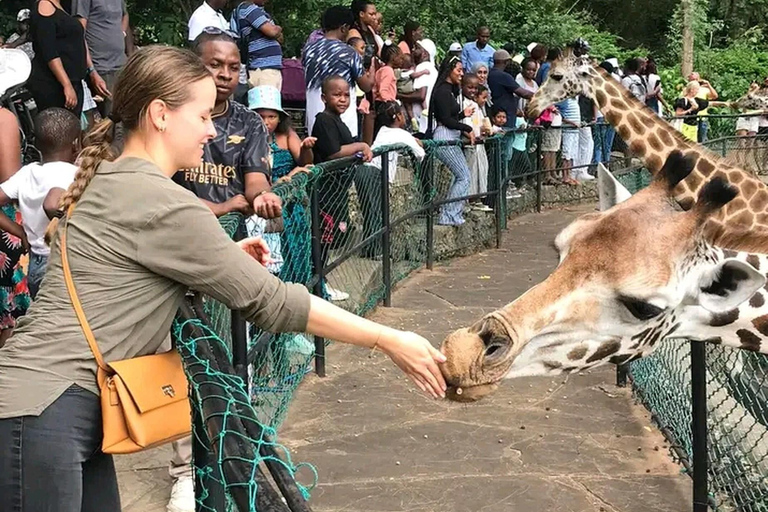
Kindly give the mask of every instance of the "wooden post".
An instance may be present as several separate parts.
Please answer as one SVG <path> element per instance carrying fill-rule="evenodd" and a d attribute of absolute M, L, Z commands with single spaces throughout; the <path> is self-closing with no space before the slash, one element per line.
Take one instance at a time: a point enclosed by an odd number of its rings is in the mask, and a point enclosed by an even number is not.
<path fill-rule="evenodd" d="M 682 32 L 683 36 L 681 63 L 681 72 L 686 81 L 689 75 L 693 72 L 694 48 L 693 13 L 695 0 L 682 0 L 683 22 L 683 28 Z"/>

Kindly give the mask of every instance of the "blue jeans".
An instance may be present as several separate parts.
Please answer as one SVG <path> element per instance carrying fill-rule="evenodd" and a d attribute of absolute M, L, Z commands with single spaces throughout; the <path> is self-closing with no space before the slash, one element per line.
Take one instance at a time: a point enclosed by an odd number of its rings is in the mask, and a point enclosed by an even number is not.
<path fill-rule="evenodd" d="M 41 255 L 33 253 L 30 253 L 30 257 L 27 280 L 31 299 L 34 300 L 40 288 L 46 270 L 48 259 L 48 255 Z"/>
<path fill-rule="evenodd" d="M 112 457 L 101 452 L 102 430 L 100 401 L 98 396 L 76 385 L 72 385 L 38 416 L 28 416 L 0 419 L 0 512 L 120 512 L 121 508 L 115 468 Z"/>
<path fill-rule="evenodd" d="M 603 117 L 597 119 L 598 126 L 597 124 L 593 130 L 594 148 L 594 163 L 606 163 L 610 162 L 612 145 L 616 134 L 614 127 L 607 124 L 598 124 L 606 122 Z"/>
<path fill-rule="evenodd" d="M 449 169 L 453 175 L 453 181 L 447 195 L 446 199 L 455 199 L 469 194 L 470 184 L 470 171 L 464 154 L 460 145 L 451 145 L 436 147 L 436 155 Z M 438 224 L 458 226 L 464 224 L 463 209 L 466 201 L 455 201 L 443 205 L 438 216 Z M 440 125 L 434 132 L 434 140 L 460 140 L 460 135 L 459 131 L 449 130 Z"/>
<path fill-rule="evenodd" d="M 707 118 L 699 118 L 698 123 L 698 130 L 697 135 L 698 143 L 705 143 L 708 139 L 708 132 L 709 126 Z"/>

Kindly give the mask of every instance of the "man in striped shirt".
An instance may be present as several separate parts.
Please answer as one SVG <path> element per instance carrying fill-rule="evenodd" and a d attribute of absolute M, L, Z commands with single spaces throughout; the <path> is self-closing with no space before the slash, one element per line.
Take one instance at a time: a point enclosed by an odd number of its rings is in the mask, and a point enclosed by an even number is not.
<path fill-rule="evenodd" d="M 274 23 L 272 18 L 263 7 L 267 0 L 249 0 L 239 4 L 232 14 L 231 23 L 232 31 L 238 34 L 243 41 L 247 41 L 248 53 L 245 63 L 248 71 L 248 83 L 251 88 L 263 85 L 269 85 L 281 90 L 282 82 L 282 52 L 281 45 L 283 38 L 282 28 Z"/>

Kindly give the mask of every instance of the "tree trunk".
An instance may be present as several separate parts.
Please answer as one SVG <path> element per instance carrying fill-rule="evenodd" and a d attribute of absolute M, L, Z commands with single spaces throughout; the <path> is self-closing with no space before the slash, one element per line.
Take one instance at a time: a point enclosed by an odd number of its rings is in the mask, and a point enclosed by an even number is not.
<path fill-rule="evenodd" d="M 681 71 L 683 76 L 687 78 L 693 70 L 694 48 L 693 14 L 694 4 L 694 0 L 682 0 L 683 18 L 683 31 Z"/>

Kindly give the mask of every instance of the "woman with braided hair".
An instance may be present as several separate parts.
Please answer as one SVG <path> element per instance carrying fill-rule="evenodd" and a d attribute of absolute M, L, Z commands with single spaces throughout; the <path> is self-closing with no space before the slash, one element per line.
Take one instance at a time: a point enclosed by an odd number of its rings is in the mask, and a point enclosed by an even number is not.
<path fill-rule="evenodd" d="M 304 332 L 385 352 L 422 390 L 434 397 L 444 396 L 445 384 L 437 364 L 446 359 L 423 338 L 364 320 L 311 295 L 303 285 L 285 284 L 262 267 L 268 257 L 262 240 L 254 237 L 236 244 L 223 232 L 213 213 L 189 192 L 169 179 L 178 169 L 193 168 L 201 162 L 204 144 L 216 134 L 211 119 L 217 89 L 208 70 L 193 52 L 176 48 L 155 46 L 142 49 L 129 58 L 115 85 L 113 113 L 90 131 L 75 180 L 59 204 L 66 215 L 50 228 L 51 252 L 46 275 L 37 298 L 0 354 L 0 508 L 26 511 L 55 510 L 62 512 L 92 511 L 120 512 L 120 503 L 113 459 L 100 450 L 103 435 L 96 363 L 70 301 L 64 277 L 59 238 L 66 229 L 69 267 L 86 316 L 106 363 L 156 353 L 166 339 L 174 317 L 188 290 L 192 288 L 242 312 L 246 320 L 269 332 Z M 116 122 L 122 122 L 126 134 L 123 154 L 114 160 L 110 146 Z"/>

